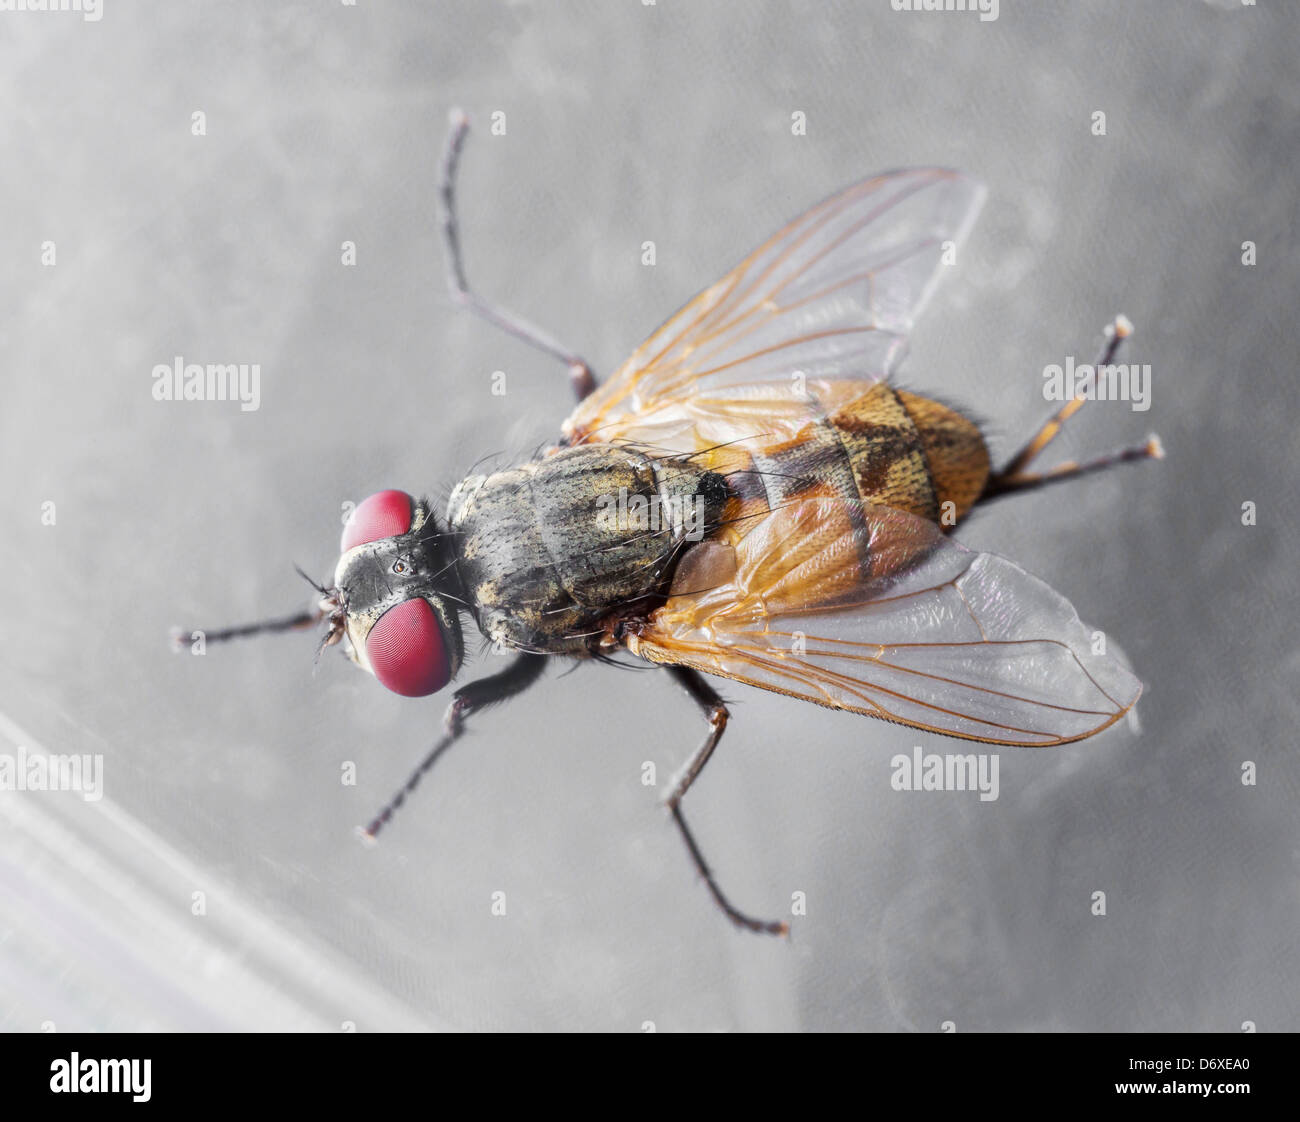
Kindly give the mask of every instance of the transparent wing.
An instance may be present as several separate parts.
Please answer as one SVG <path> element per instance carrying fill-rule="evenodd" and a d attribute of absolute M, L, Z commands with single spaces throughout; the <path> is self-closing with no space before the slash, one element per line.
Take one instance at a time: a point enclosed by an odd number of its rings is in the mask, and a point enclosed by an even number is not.
<path fill-rule="evenodd" d="M 1047 585 L 999 556 L 966 550 L 923 519 L 885 507 L 865 507 L 835 499 L 812 499 L 774 510 L 736 528 L 731 541 L 705 541 L 686 554 L 676 574 L 672 596 L 628 647 L 651 661 L 685 665 L 836 708 L 846 709 L 958 737 L 1014 745 L 1055 745 L 1093 735 L 1118 720 L 1137 700 L 1142 686 L 1114 657 L 1096 652 L 1094 632 L 1083 624 L 1071 605 Z"/>
<path fill-rule="evenodd" d="M 847 188 L 794 220 L 714 285 L 702 292 L 647 339 L 614 375 L 578 406 L 563 428 L 571 441 L 589 438 L 607 425 L 671 399 L 702 392 L 724 397 L 728 387 L 781 380 L 789 385 L 792 372 L 801 371 L 808 380 L 879 379 L 887 377 L 902 351 L 913 322 L 933 288 L 946 245 L 959 243 L 973 222 L 985 195 L 982 185 L 952 170 L 929 168 L 886 173 Z"/>

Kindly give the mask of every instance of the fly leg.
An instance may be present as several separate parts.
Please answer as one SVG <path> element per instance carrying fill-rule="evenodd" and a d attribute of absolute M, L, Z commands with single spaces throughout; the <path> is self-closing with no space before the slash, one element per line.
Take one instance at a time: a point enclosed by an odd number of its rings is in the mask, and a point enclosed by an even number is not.
<path fill-rule="evenodd" d="M 280 617 L 209 631 L 198 629 L 173 627 L 171 633 L 173 650 L 178 652 L 184 650 L 186 643 L 202 634 L 204 643 L 220 642 L 263 634 L 306 629 L 314 626 L 323 620 L 328 620 L 330 627 L 317 646 L 317 660 L 324 648 L 339 641 L 343 634 L 345 614 L 338 589 L 327 588 L 314 580 L 301 569 L 296 566 L 298 572 L 322 597 L 315 608 L 305 610 L 290 616 Z"/>
<path fill-rule="evenodd" d="M 982 502 L 1010 493 L 1021 492 L 1105 469 L 1128 461 L 1163 458 L 1163 451 L 1158 437 L 1152 435 L 1144 444 L 1116 450 L 1083 463 L 1067 462 L 1045 472 L 1034 472 L 1026 470 L 1056 437 L 1067 422 L 1089 398 L 1098 368 L 1112 364 L 1122 343 L 1132 333 L 1132 326 L 1124 316 L 1118 316 L 1106 329 L 1106 343 L 1090 375 L 1085 378 L 1072 399 L 1060 408 L 1002 470 L 991 475 L 980 498 Z"/>
<path fill-rule="evenodd" d="M 324 612 L 319 609 L 301 611 L 291 616 L 265 620 L 253 623 L 202 632 L 205 643 L 219 642 L 261 634 L 306 629 L 314 626 L 324 618 Z M 193 635 L 193 629 L 172 628 L 171 637 L 175 649 L 182 650 L 188 641 L 187 635 Z"/>
<path fill-rule="evenodd" d="M 545 332 L 512 313 L 482 299 L 471 288 L 466 277 L 461 249 L 455 190 L 460 154 L 469 129 L 469 119 L 461 109 L 453 109 L 450 115 L 451 128 L 442 160 L 439 194 L 442 208 L 442 230 L 447 253 L 447 279 L 452 298 L 460 305 L 508 333 L 566 364 L 576 397 L 580 401 L 595 390 L 596 379 L 589 365 L 578 355 L 556 341 Z"/>
<path fill-rule="evenodd" d="M 467 718 L 481 710 L 519 694 L 537 681 L 545 666 L 546 656 L 530 653 L 521 653 L 501 672 L 468 684 L 456 691 L 444 717 L 444 732 L 397 793 L 361 832 L 364 839 L 373 841 L 440 757 L 464 732 Z"/>
<path fill-rule="evenodd" d="M 757 920 L 745 914 L 732 905 L 720 888 L 683 816 L 680 803 L 710 758 L 726 727 L 729 715 L 723 700 L 701 674 L 691 668 L 671 666 L 668 670 L 704 712 L 709 724 L 709 732 L 673 782 L 670 792 L 664 802 L 679 830 L 699 875 L 703 878 L 715 902 L 733 923 L 750 931 L 787 936 L 790 927 L 786 922 Z"/>

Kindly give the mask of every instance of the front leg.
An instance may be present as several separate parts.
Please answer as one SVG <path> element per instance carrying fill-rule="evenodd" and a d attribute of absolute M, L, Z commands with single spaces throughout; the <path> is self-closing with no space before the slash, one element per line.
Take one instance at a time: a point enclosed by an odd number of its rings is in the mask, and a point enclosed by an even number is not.
<path fill-rule="evenodd" d="M 450 113 L 451 127 L 443 157 L 439 189 L 442 215 L 442 231 L 447 253 L 447 276 L 450 293 L 457 303 L 509 334 L 566 364 L 574 394 L 580 402 L 596 389 L 596 379 L 589 365 L 575 352 L 556 341 L 544 331 L 511 312 L 481 298 L 471 287 L 466 276 L 461 249 L 459 221 L 456 206 L 456 180 L 460 155 L 469 127 L 468 117 L 458 108 Z"/>
<path fill-rule="evenodd" d="M 710 758 L 726 727 L 729 713 L 721 697 L 700 673 L 690 668 L 670 666 L 668 670 L 704 712 L 709 724 L 709 732 L 674 780 L 664 804 L 678 827 L 697 870 L 704 880 L 716 904 L 733 923 L 750 931 L 785 936 L 789 931 L 788 923 L 781 921 L 765 921 L 754 919 L 733 906 L 721 890 L 684 818 L 681 808 L 683 798 Z"/>
<path fill-rule="evenodd" d="M 463 733 L 467 718 L 476 712 L 523 692 L 539 678 L 545 665 L 546 656 L 530 653 L 519 653 L 507 668 L 498 673 L 468 684 L 456 691 L 444 717 L 444 733 L 412 773 L 405 784 L 362 832 L 363 839 L 372 841 L 402 805 L 437 760 Z"/>

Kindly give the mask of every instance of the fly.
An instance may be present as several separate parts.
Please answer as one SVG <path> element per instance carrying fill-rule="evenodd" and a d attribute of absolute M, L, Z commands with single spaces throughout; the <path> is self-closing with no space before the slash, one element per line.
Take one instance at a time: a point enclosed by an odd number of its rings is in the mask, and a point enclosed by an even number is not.
<path fill-rule="evenodd" d="M 208 641 L 326 624 L 320 646 L 335 645 L 392 691 L 418 697 L 444 689 L 463 667 L 465 621 L 514 656 L 505 669 L 455 690 L 438 741 L 364 832 L 373 839 L 476 712 L 529 689 L 552 658 L 608 661 L 623 653 L 665 668 L 702 710 L 708 732 L 672 782 L 664 803 L 714 901 L 737 926 L 785 935 L 788 923 L 750 917 L 724 895 L 683 815 L 683 801 L 727 728 L 728 711 L 709 676 L 730 679 L 808 701 L 968 740 L 1004 745 L 1060 745 L 1100 733 L 1132 709 L 1142 684 L 1113 657 L 1093 650 L 1091 633 L 1064 598 L 1010 561 L 958 546 L 950 532 L 979 505 L 1162 453 L 1158 440 L 1041 472 L 1034 465 L 1091 393 L 1090 379 L 1000 471 L 996 471 L 977 425 L 949 406 L 890 386 L 910 329 L 934 285 L 942 255 L 966 235 L 984 198 L 983 187 L 958 172 L 931 167 L 886 173 L 855 184 L 797 218 L 666 322 L 602 385 L 583 359 L 522 319 L 478 297 L 465 278 L 454 185 L 469 120 L 456 110 L 442 164 L 440 197 L 450 292 L 458 304 L 566 364 L 578 402 L 555 444 L 528 461 L 461 480 L 443 512 L 400 490 L 384 490 L 360 503 L 344 528 L 336 570 L 313 611 L 207 634 Z M 1130 328 L 1122 316 L 1109 327 L 1099 366 L 1110 365 Z"/>

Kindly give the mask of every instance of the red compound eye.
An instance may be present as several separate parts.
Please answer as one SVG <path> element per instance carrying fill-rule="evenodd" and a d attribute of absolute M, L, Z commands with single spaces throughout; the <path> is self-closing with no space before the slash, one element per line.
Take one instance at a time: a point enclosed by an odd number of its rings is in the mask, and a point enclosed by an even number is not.
<path fill-rule="evenodd" d="M 340 553 L 345 553 L 356 546 L 406 533 L 410 530 L 413 515 L 414 503 L 410 495 L 399 490 L 385 490 L 372 495 L 359 504 L 344 527 L 341 540 Z"/>
<path fill-rule="evenodd" d="M 414 598 L 402 602 L 384 613 L 373 626 L 366 639 L 366 651 L 375 676 L 385 687 L 403 696 L 423 696 L 436 692 L 448 683 L 450 676 L 450 662 L 440 624 L 430 605 L 424 599 Z"/>

